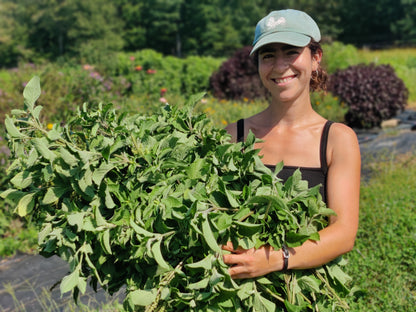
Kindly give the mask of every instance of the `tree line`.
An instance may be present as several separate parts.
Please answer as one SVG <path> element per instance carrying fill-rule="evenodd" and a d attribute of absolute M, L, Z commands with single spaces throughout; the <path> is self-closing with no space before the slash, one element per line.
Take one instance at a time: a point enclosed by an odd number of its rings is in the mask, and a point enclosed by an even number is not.
<path fill-rule="evenodd" d="M 381 0 L 373 1 L 351 0 L 112 0 L 0 0 L 0 67 L 15 66 L 19 60 L 32 61 L 39 59 L 56 60 L 60 58 L 77 57 L 87 59 L 93 55 L 115 51 L 134 51 L 147 48 L 169 55 L 184 57 L 193 55 L 221 57 L 228 56 L 237 49 L 251 44 L 255 26 L 258 20 L 272 10 L 290 8 L 303 10 L 309 13 L 319 24 L 325 42 L 337 41 L 362 46 L 378 47 L 396 45 L 412 45 L 416 43 L 416 0 Z"/>

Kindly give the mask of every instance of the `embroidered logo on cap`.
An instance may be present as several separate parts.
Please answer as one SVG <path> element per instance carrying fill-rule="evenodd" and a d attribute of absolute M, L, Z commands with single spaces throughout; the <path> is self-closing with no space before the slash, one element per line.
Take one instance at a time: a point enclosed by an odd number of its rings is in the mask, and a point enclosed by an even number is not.
<path fill-rule="evenodd" d="M 270 17 L 268 20 L 266 25 L 268 29 L 271 29 L 279 25 L 282 25 L 286 23 L 286 19 L 283 17 L 281 17 L 276 20 L 275 21 L 274 17 Z"/>

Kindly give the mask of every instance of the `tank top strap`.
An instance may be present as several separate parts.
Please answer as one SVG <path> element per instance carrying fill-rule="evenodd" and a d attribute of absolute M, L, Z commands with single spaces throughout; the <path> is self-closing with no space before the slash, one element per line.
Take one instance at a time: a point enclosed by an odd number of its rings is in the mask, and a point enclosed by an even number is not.
<path fill-rule="evenodd" d="M 327 160 L 326 156 L 327 146 L 329 131 L 330 127 L 334 122 L 328 120 L 325 124 L 323 130 L 321 138 L 320 149 L 320 156 L 321 168 L 324 174 L 326 175 L 328 170 Z"/>
<path fill-rule="evenodd" d="M 237 121 L 237 142 L 243 142 L 244 140 L 244 119 L 241 119 Z"/>

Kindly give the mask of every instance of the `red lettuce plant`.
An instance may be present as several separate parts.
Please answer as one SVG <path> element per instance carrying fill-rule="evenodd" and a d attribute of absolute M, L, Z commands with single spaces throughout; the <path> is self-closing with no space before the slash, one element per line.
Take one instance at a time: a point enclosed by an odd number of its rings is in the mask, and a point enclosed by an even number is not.
<path fill-rule="evenodd" d="M 404 83 L 395 73 L 394 69 L 390 65 L 360 64 L 359 65 L 351 66 L 343 70 L 338 70 L 330 77 L 328 90 L 348 105 L 349 109 L 345 116 L 345 120 L 349 126 L 356 128 L 372 128 L 380 125 L 382 121 L 393 117 L 404 108 L 407 102 L 408 95 L 408 91 Z"/>

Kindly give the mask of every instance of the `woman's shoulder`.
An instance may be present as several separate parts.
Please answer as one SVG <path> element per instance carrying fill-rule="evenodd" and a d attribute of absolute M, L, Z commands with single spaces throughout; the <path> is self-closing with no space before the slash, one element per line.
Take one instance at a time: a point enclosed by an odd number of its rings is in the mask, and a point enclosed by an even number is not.
<path fill-rule="evenodd" d="M 335 141 L 339 141 L 348 140 L 357 141 L 357 136 L 353 129 L 346 125 L 342 123 L 337 122 L 333 122 L 331 126 L 329 137 L 330 140 Z"/>
<path fill-rule="evenodd" d="M 357 136 L 353 129 L 346 125 L 342 123 L 335 122 L 331 126 L 328 137 L 328 147 L 331 151 L 332 159 L 340 159 L 349 158 L 358 160 L 360 157 L 360 150 Z"/>

